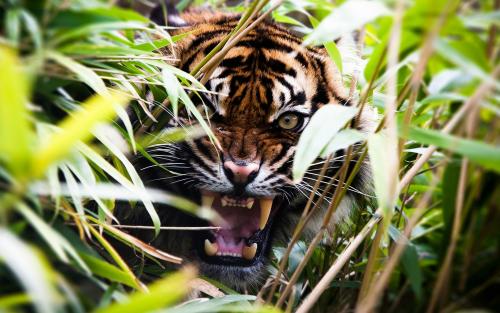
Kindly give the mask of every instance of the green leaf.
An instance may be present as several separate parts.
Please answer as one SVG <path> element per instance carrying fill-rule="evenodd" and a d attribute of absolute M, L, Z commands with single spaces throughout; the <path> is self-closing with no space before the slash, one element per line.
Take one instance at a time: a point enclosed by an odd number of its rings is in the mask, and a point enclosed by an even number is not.
<path fill-rule="evenodd" d="M 108 95 L 109 92 L 105 85 L 104 81 L 92 70 L 85 66 L 77 62 L 72 59 L 54 51 L 49 51 L 47 56 L 77 75 L 77 77 L 98 93 L 104 96 Z"/>
<path fill-rule="evenodd" d="M 307 36 L 304 42 L 304 45 L 308 45 L 313 43 L 317 43 L 331 41 L 340 38 L 342 35 L 351 33 L 365 24 L 381 16 L 390 14 L 390 12 L 382 2 L 370 1 L 363 1 L 346 1 L 320 22 L 313 32 Z"/>
<path fill-rule="evenodd" d="M 37 150 L 34 156 L 32 167 L 34 177 L 41 177 L 45 172 L 48 166 L 66 156 L 73 148 L 77 142 L 87 140 L 92 137 L 92 129 L 100 122 L 106 121 L 112 118 L 116 111 L 115 106 L 122 106 L 127 102 L 127 98 L 122 95 L 112 93 L 106 97 L 97 95 L 92 97 L 83 104 L 81 110 L 63 120 L 59 125 L 60 131 L 54 134 L 50 137 Z"/>
<path fill-rule="evenodd" d="M 364 70 L 364 76 L 367 81 L 370 81 L 375 73 L 378 63 L 381 62 L 380 69 L 378 73 L 379 76 L 384 73 L 383 69 L 387 63 L 387 58 L 384 54 L 386 50 L 390 37 L 389 27 L 389 23 L 388 23 L 385 37 L 383 39 L 374 49 L 369 58 Z M 401 54 L 406 51 L 412 52 L 422 40 L 422 36 L 420 34 L 416 34 L 412 31 L 403 28 L 401 35 L 401 43 L 399 49 L 399 53 Z M 375 76 L 374 79 L 378 79 Z"/>
<path fill-rule="evenodd" d="M 14 175 L 29 172 L 29 164 L 31 155 L 32 131 L 30 128 L 30 115 L 27 109 L 28 101 L 28 83 L 26 78 L 23 74 L 19 60 L 13 52 L 7 49 L 0 47 L 0 85 L 2 89 L 0 93 L 0 160 L 4 162 Z"/>
<path fill-rule="evenodd" d="M 490 145 L 480 141 L 461 138 L 451 135 L 442 133 L 438 131 L 429 129 L 424 129 L 413 126 L 410 127 L 407 135 L 408 139 L 414 140 L 420 143 L 431 145 L 433 145 L 452 151 L 470 159 L 470 161 L 482 166 L 487 169 L 500 173 L 500 148 L 495 146 Z"/>
<path fill-rule="evenodd" d="M 384 209 L 385 214 L 392 212 L 394 205 L 394 193 L 390 188 L 393 183 L 391 180 L 390 174 L 388 174 L 388 162 L 396 162 L 396 160 L 390 160 L 390 154 L 391 152 L 395 153 L 394 149 L 397 147 L 397 143 L 391 143 L 384 131 L 369 135 L 368 138 L 368 150 L 373 177 L 378 206 Z"/>
<path fill-rule="evenodd" d="M 87 25 L 98 24 L 108 22 L 129 21 L 148 22 L 148 19 L 142 15 L 134 11 L 117 7 L 112 7 L 108 6 L 103 8 L 96 8 L 84 9 L 80 8 L 76 9 L 66 10 L 59 11 L 57 15 L 51 20 L 50 27 L 53 28 L 67 28 L 72 29 Z"/>
<path fill-rule="evenodd" d="M 84 272 L 90 273 L 89 269 L 69 242 L 62 236 L 58 233 L 41 218 L 36 214 L 27 206 L 23 203 L 19 203 L 17 206 L 17 210 L 29 221 L 32 226 L 45 241 L 47 244 L 54 252 L 58 256 L 60 260 L 66 263 L 69 263 L 69 256 L 73 259 Z"/>
<path fill-rule="evenodd" d="M 140 190 L 145 192 L 145 187 L 140 177 L 135 168 L 124 153 L 121 152 L 117 145 L 113 142 L 112 138 L 108 138 L 104 132 L 96 131 L 94 134 L 96 138 L 104 144 L 112 153 L 116 158 L 118 158 L 125 168 L 134 185 Z M 159 233 L 160 221 L 155 214 L 156 212 L 153 207 L 153 206 L 148 203 L 150 201 L 147 201 L 146 207 L 152 218 L 155 228 L 155 232 L 157 236 Z M 144 192 L 144 193 L 144 197 L 150 197 Z"/>
<path fill-rule="evenodd" d="M 134 286 L 136 289 L 144 291 L 146 288 L 142 282 L 138 279 L 137 279 L 135 275 L 127 264 L 116 250 L 108 241 L 103 235 L 102 233 L 96 230 L 91 226 L 89 224 L 89 230 L 92 234 L 97 240 L 104 249 L 108 252 L 110 256 L 116 263 L 121 269 L 121 270 L 129 276 L 129 281 L 134 282 Z M 96 222 L 98 221 L 90 217 L 88 218 Z"/>
<path fill-rule="evenodd" d="M 320 156 L 324 158 L 333 153 L 339 150 L 344 149 L 356 143 L 366 139 L 367 135 L 361 132 L 354 129 L 343 129 L 338 132 L 323 150 Z"/>
<path fill-rule="evenodd" d="M 69 188 L 71 198 L 74 206 L 78 215 L 78 218 L 84 221 L 85 219 L 85 210 L 83 206 L 82 200 L 78 193 L 78 184 L 75 178 L 68 168 L 65 164 L 60 164 L 59 167 Z M 86 227 L 83 228 L 88 231 Z"/>
<path fill-rule="evenodd" d="M 174 112 L 174 116 L 177 116 L 178 111 L 178 107 L 179 93 L 182 88 L 182 87 L 178 81 L 176 76 L 170 71 L 167 69 L 163 69 L 162 72 L 162 81 L 163 83 L 172 107 L 172 111 Z"/>
<path fill-rule="evenodd" d="M 198 125 L 192 126 L 186 126 L 174 128 L 168 128 L 163 130 L 157 134 L 147 134 L 140 139 L 140 145 L 146 148 L 151 148 L 155 145 L 161 145 L 170 144 L 182 141 L 189 140 L 193 140 L 205 136 L 206 134 L 202 127 Z"/>
<path fill-rule="evenodd" d="M 57 50 L 63 53 L 71 55 L 87 55 L 90 57 L 97 57 L 120 56 L 125 59 L 130 58 L 131 55 L 150 55 L 151 53 L 147 51 L 132 48 L 124 46 L 112 45 L 100 45 L 77 42 L 72 44 L 66 45 Z"/>
<path fill-rule="evenodd" d="M 482 13 L 484 12 L 470 14 L 461 17 L 464 24 L 471 28 L 480 28 L 487 29 L 493 25 L 500 26 L 500 10 L 495 11 Z"/>
<path fill-rule="evenodd" d="M 300 181 L 308 168 L 321 153 L 332 139 L 357 113 L 357 108 L 333 104 L 329 104 L 321 107 L 312 117 L 310 121 L 300 137 L 294 159 L 293 166 L 293 176 L 295 181 Z"/>
<path fill-rule="evenodd" d="M 168 276 L 154 283 L 148 288 L 149 292 L 145 293 L 137 292 L 131 295 L 123 302 L 119 303 L 115 303 L 107 307 L 96 310 L 95 313 L 125 313 L 148 312 L 156 311 L 176 302 L 182 298 L 189 290 L 189 281 L 195 277 L 195 271 L 189 267 Z"/>
<path fill-rule="evenodd" d="M 332 60 L 333 60 L 339 71 L 341 73 L 343 72 L 343 68 L 342 57 L 338 48 L 334 41 L 329 41 L 331 42 L 324 42 L 323 44 L 328 54 Z"/>
<path fill-rule="evenodd" d="M 42 46 L 42 32 L 40 28 L 36 19 L 32 16 L 30 12 L 24 10 L 20 13 L 23 19 L 26 26 L 26 28 L 30 35 L 32 39 L 36 49 L 40 49 Z"/>
<path fill-rule="evenodd" d="M 79 253 L 80 256 L 90 269 L 91 272 L 96 275 L 108 279 L 113 282 L 121 283 L 131 287 L 136 287 L 136 283 L 126 272 L 111 264 L 101 259 L 91 255 L 83 253 Z"/>
<path fill-rule="evenodd" d="M 14 293 L 16 294 L 3 295 L 0 299 L 0 310 L 4 310 L 7 312 L 13 307 L 21 305 L 25 305 L 31 303 L 32 299 L 31 298 L 28 294 L 24 293 Z"/>
<path fill-rule="evenodd" d="M 109 175 L 119 183 L 126 188 L 135 196 L 140 198 L 150 216 L 155 227 L 155 233 L 158 234 L 159 232 L 159 228 L 161 223 L 158 214 L 154 208 L 150 196 L 145 189 L 142 184 L 138 185 L 133 184 L 114 167 L 101 156 L 90 147 L 82 143 L 78 143 L 77 147 L 87 158 L 93 162 L 103 171 Z M 93 190 L 94 193 L 99 190 Z"/>
<path fill-rule="evenodd" d="M 160 39 L 145 43 L 134 45 L 133 44 L 132 48 L 145 51 L 150 52 L 163 48 L 177 42 L 177 41 L 181 40 L 190 34 L 192 33 L 190 32 L 186 32 L 178 35 L 173 36 L 169 38 Z"/>
<path fill-rule="evenodd" d="M 93 34 L 114 31 L 118 30 L 137 29 L 145 29 L 145 24 L 137 22 L 106 22 L 102 23 L 95 23 L 76 28 L 69 31 L 62 31 L 60 35 L 54 36 L 50 43 L 52 47 L 60 45 L 65 42 L 76 39 Z"/>
<path fill-rule="evenodd" d="M 10 42 L 16 47 L 18 47 L 21 30 L 20 17 L 20 10 L 18 9 L 12 9 L 10 10 L 6 10 L 5 19 L 5 33 Z"/>
<path fill-rule="evenodd" d="M 479 54 L 469 50 L 475 46 L 469 45 L 462 45 L 456 44 L 454 45 L 444 40 L 438 40 L 436 43 L 436 51 L 444 58 L 448 61 L 462 68 L 466 72 L 482 81 L 489 81 L 496 86 L 497 89 L 500 89 L 500 83 L 489 75 L 484 69 L 487 65 L 485 60 L 482 58 L 477 58 Z"/>
<path fill-rule="evenodd" d="M 402 235 L 398 229 L 392 225 L 390 225 L 388 231 L 388 232 L 392 239 L 396 242 L 404 241 L 406 245 L 405 249 L 401 257 L 401 262 L 403 269 L 407 276 L 411 286 L 418 300 L 422 298 L 422 287 L 423 277 L 421 269 L 419 263 L 419 257 L 415 245 L 410 242 L 406 237 L 402 237 Z"/>
<path fill-rule="evenodd" d="M 275 11 L 273 11 L 272 16 L 275 21 L 279 23 L 287 24 L 304 27 L 304 24 L 297 20 L 297 19 L 290 17 L 286 15 L 281 14 Z"/>
<path fill-rule="evenodd" d="M 47 313 L 58 312 L 59 307 L 59 303 L 57 291 L 51 279 L 52 271 L 47 262 L 42 256 L 38 254 L 8 230 L 0 227 L 0 261 L 6 265 L 12 272 L 22 286 L 27 292 L 31 298 L 37 311 L 41 313 Z"/>

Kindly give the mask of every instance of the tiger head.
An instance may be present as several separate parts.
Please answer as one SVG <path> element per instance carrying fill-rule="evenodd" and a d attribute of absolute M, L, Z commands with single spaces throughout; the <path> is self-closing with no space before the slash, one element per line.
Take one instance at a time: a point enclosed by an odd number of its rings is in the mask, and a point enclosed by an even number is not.
<path fill-rule="evenodd" d="M 210 207 L 218 214 L 212 223 L 172 210 L 161 211 L 164 225 L 187 226 L 219 226 L 221 230 L 201 232 L 167 232 L 156 239 L 155 244 L 169 252 L 180 254 L 198 264 L 202 273 L 240 290 L 257 286 L 263 281 L 273 242 L 289 239 L 316 177 L 312 174 L 299 183 L 293 182 L 291 174 L 293 158 L 299 137 L 314 113 L 323 105 L 350 105 L 340 72 L 323 49 L 303 46 L 301 39 L 277 24 L 267 21 L 258 25 L 232 47 L 205 84 L 208 91 L 200 99 L 194 98 L 201 113 L 205 116 L 217 141 L 206 137 L 181 143 L 160 145 L 150 148 L 149 152 L 160 164 L 176 174 L 172 175 L 156 166 L 143 166 L 140 172 L 150 184 L 187 197 L 206 207 Z M 203 12 L 184 14 L 176 19 L 186 26 L 181 31 L 190 31 L 189 35 L 176 44 L 176 55 L 179 60 L 176 66 L 189 73 L 236 25 L 240 17 Z M 171 126 L 193 125 L 197 121 L 184 110 Z M 349 193 L 338 210 L 337 219 L 352 207 L 354 197 Z M 335 157 L 338 161 L 329 166 L 332 171 L 340 166 L 342 157 Z M 361 180 L 355 180 L 356 188 L 363 189 Z M 313 218 L 309 231 L 314 231 L 315 222 Z"/>

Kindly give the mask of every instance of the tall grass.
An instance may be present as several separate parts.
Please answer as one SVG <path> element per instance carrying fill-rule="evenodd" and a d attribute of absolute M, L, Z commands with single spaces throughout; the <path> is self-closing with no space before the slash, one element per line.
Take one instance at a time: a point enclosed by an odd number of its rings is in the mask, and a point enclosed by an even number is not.
<path fill-rule="evenodd" d="M 184 35 L 170 37 L 168 27 L 157 26 L 138 13 L 101 1 L 30 1 L 0 0 L 0 256 L 0 309 L 5 311 L 72 312 L 144 312 L 148 311 L 193 312 L 240 311 L 355 312 L 451 312 L 467 308 L 499 309 L 500 303 L 495 293 L 500 283 L 499 184 L 500 167 L 498 90 L 499 86 L 498 1 L 421 0 L 417 1 L 271 1 L 261 0 L 229 7 L 223 2 L 210 3 L 215 8 L 244 13 L 235 30 L 189 74 L 172 67 L 159 51 L 169 48 Z M 360 55 L 364 60 L 346 81 L 355 107 L 338 109 L 326 106 L 315 115 L 299 142 L 293 173 L 298 181 L 318 156 L 326 159 L 326 167 L 335 151 L 347 148 L 351 155 L 333 179 L 320 173 L 321 187 L 332 191 L 332 199 L 318 194 L 317 181 L 288 247 L 275 247 L 271 276 L 258 295 L 239 295 L 220 284 L 197 278 L 196 268 L 186 267 L 176 273 L 166 273 L 159 264 L 151 272 L 162 273 L 156 282 L 149 284 L 122 259 L 108 239 L 113 236 L 151 259 L 178 264 L 184 260 L 166 251 L 161 251 L 125 233 L 113 215 L 115 201 L 143 202 L 158 234 L 162 227 L 153 205 L 161 202 L 195 214 L 202 214 L 196 204 L 161 191 L 147 189 L 127 157 L 157 142 L 177 141 L 211 132 L 189 97 L 204 91 L 203 82 L 241 37 L 268 16 L 303 34 L 307 45 L 323 45 L 339 68 L 347 72 L 350 65 L 333 40 L 355 31 Z M 375 194 L 370 205 L 358 209 L 350 220 L 329 229 L 331 218 L 364 159 L 369 158 L 374 176 Z M 200 128 L 149 133 L 147 126 L 165 124 L 184 105 L 200 122 Z M 368 105 L 376 106 L 381 116 L 376 133 L 367 136 L 348 128 Z M 330 203 L 320 232 L 310 241 L 305 241 L 301 231 L 320 202 Z M 193 289 L 201 291 L 201 296 L 186 302 L 186 294 Z M 356 162 L 351 172 L 347 165 Z"/>

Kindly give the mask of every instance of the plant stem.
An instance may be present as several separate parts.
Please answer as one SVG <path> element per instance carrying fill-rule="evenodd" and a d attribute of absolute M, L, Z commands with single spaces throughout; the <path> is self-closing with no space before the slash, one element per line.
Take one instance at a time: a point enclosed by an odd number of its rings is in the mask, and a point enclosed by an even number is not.
<path fill-rule="evenodd" d="M 321 295 L 329 286 L 331 282 L 349 259 L 365 238 L 371 231 L 381 220 L 383 216 L 375 214 L 370 220 L 356 236 L 352 238 L 347 247 L 342 252 L 330 268 L 298 308 L 296 313 L 305 313 L 309 311 L 317 301 Z"/>

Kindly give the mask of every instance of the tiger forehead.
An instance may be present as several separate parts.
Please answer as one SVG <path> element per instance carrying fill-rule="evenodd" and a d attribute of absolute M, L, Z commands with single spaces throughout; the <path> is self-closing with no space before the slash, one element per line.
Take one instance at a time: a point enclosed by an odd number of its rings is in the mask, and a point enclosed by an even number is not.
<path fill-rule="evenodd" d="M 262 23 L 243 37 L 231 48 L 206 84 L 207 88 L 217 93 L 211 98 L 219 113 L 236 124 L 259 123 L 271 122 L 284 110 L 292 109 L 310 113 L 319 105 L 342 100 L 344 95 L 343 86 L 338 73 L 322 50 L 302 46 L 301 40 L 277 25 L 270 23 Z M 184 71 L 190 71 L 233 29 L 235 21 L 227 20 L 219 22 L 207 23 L 195 26 L 192 34 L 183 44 L 180 66 Z"/>
<path fill-rule="evenodd" d="M 234 120 L 243 119 L 270 121 L 283 106 L 300 106 L 304 109 L 310 109 L 310 103 L 306 100 L 315 93 L 315 78 L 308 69 L 302 66 L 295 59 L 296 52 L 286 52 L 244 47 L 237 47 L 229 52 L 214 73 L 208 83 L 207 87 L 218 93 L 214 98 L 218 106 L 219 113 Z"/>

